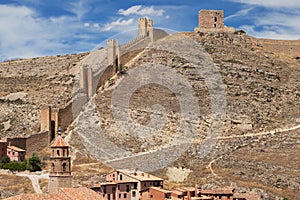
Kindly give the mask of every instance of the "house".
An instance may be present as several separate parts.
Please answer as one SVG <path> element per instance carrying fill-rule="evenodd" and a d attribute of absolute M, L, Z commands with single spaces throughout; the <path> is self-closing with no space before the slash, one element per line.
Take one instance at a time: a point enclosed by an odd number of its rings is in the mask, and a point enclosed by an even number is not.
<path fill-rule="evenodd" d="M 221 189 L 207 190 L 203 190 L 201 189 L 198 194 L 198 196 L 205 196 L 213 198 L 211 199 L 214 200 L 233 200 L 233 197 L 235 188 L 230 188 L 226 189 Z"/>
<path fill-rule="evenodd" d="M 9 145 L 7 147 L 7 155 L 10 159 L 10 161 L 17 161 L 17 162 L 25 160 L 25 156 L 26 152 L 25 150 L 15 146 L 11 146 L 10 142 Z"/>
<path fill-rule="evenodd" d="M 6 141 L 2 140 L 0 140 L 0 159 L 1 159 L 5 156 L 7 156 L 7 146 L 8 146 Z"/>
<path fill-rule="evenodd" d="M 123 169 L 115 170 L 106 175 L 105 179 L 106 181 L 105 183 L 101 183 L 91 188 L 92 189 L 102 196 L 103 199 L 108 200 L 137 200 L 141 199 L 141 191 L 142 191 L 154 186 L 159 188 L 163 188 L 163 179 L 157 177 L 141 171 L 137 170 Z"/>

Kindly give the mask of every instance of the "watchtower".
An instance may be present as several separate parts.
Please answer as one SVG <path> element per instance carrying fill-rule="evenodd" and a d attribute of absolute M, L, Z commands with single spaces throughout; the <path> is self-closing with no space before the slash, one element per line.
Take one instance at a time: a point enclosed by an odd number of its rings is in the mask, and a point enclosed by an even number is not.
<path fill-rule="evenodd" d="M 138 36 L 142 37 L 149 36 L 153 35 L 153 21 L 151 19 L 143 18 L 139 18 L 138 23 L 138 29 L 139 33 Z"/>
<path fill-rule="evenodd" d="M 200 10 L 198 16 L 198 27 L 201 29 L 223 29 L 224 27 L 224 11 L 222 10 Z"/>
<path fill-rule="evenodd" d="M 71 164 L 71 159 L 69 150 L 69 146 L 64 140 L 61 136 L 61 130 L 59 129 L 57 138 L 55 140 L 51 145 L 51 157 L 50 155 L 51 171 L 49 177 L 49 184 L 48 189 L 50 194 L 54 194 L 57 193 L 59 188 L 68 188 L 72 187 L 72 183 Z"/>

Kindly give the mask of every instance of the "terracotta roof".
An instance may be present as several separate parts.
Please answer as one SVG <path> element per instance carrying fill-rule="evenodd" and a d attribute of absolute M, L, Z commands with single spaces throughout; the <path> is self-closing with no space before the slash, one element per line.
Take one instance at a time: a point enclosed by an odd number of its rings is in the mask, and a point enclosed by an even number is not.
<path fill-rule="evenodd" d="M 57 194 L 23 194 L 7 198 L 7 200 L 25 200 L 23 199 L 30 200 L 68 200 L 72 199 L 73 200 L 90 200 L 99 199 L 102 197 L 101 196 L 92 190 L 88 188 L 82 187 L 84 188 L 60 188 L 59 193 Z"/>
<path fill-rule="evenodd" d="M 102 197 L 99 194 L 94 191 L 90 189 L 85 187 L 80 187 L 82 188 L 60 188 L 59 193 L 61 195 L 62 195 L 69 198 L 67 199 L 78 200 L 90 200 L 99 199 Z"/>
<path fill-rule="evenodd" d="M 118 169 L 120 170 L 116 170 L 131 177 L 132 178 L 133 178 L 140 181 L 162 181 L 164 180 L 160 178 L 149 174 L 138 170 L 124 169 Z"/>
<path fill-rule="evenodd" d="M 60 135 L 59 135 L 51 145 L 51 147 L 68 147 L 69 146 Z"/>
<path fill-rule="evenodd" d="M 150 188 L 161 192 L 167 194 L 167 193 L 171 193 L 171 191 L 167 190 L 157 187 L 150 187 Z"/>
<path fill-rule="evenodd" d="M 6 148 L 9 148 L 15 151 L 20 152 L 25 152 L 25 150 L 15 146 L 9 146 Z"/>

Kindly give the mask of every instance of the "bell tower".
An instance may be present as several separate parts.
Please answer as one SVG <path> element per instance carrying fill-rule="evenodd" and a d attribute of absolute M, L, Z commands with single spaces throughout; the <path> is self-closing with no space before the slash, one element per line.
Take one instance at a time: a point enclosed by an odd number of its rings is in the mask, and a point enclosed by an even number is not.
<path fill-rule="evenodd" d="M 51 145 L 51 155 L 50 157 L 51 169 L 49 177 L 49 184 L 48 189 L 50 194 L 53 194 L 57 193 L 59 188 L 68 188 L 72 187 L 72 183 L 71 164 L 71 159 L 69 150 L 69 146 L 64 140 L 61 136 L 61 132 L 60 128 L 59 128 L 57 137 Z"/>

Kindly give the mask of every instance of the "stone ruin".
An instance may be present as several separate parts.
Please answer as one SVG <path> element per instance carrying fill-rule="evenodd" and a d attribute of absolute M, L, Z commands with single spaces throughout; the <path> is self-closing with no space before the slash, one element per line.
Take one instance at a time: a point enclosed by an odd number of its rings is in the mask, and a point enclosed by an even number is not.
<path fill-rule="evenodd" d="M 233 32 L 236 30 L 232 27 L 228 27 L 224 25 L 224 11 L 222 10 L 200 10 L 198 14 L 198 28 L 197 26 L 194 30 L 195 33 L 200 32 L 204 33 L 209 32 Z"/>

